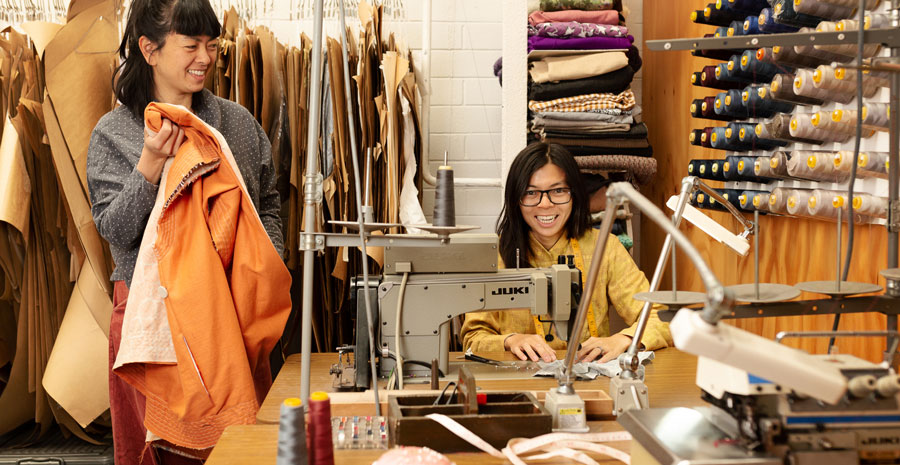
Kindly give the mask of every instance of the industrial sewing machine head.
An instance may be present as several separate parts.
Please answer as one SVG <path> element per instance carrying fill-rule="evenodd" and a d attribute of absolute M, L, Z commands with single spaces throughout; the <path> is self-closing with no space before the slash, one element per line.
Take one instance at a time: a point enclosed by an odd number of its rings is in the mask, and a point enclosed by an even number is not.
<path fill-rule="evenodd" d="M 467 312 L 527 309 L 552 327 L 547 336 L 567 339 L 581 295 L 581 277 L 571 258 L 547 268 L 498 268 L 497 236 L 493 234 L 454 235 L 449 243 L 440 247 L 384 247 L 384 274 L 379 278 L 371 278 L 368 288 L 376 315 L 374 340 L 380 355 L 379 376 L 387 377 L 395 367 L 398 350 L 404 361 L 407 376 L 425 376 L 430 374 L 430 363 L 436 359 L 442 373 L 449 374 L 450 319 Z M 355 345 L 342 351 L 353 350 L 353 359 L 332 367 L 336 387 L 346 389 L 366 389 L 370 387 L 370 371 L 367 367 L 369 350 L 372 339 L 368 334 L 362 282 L 360 277 L 353 284 L 350 295 L 356 302 Z"/>

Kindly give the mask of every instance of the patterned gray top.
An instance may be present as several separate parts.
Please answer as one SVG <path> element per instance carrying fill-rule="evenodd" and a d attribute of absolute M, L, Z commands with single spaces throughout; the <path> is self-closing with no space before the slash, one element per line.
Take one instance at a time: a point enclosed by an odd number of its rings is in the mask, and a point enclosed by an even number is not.
<path fill-rule="evenodd" d="M 87 179 L 94 221 L 101 236 L 109 242 L 112 257 L 116 266 L 110 279 L 114 281 L 123 280 L 130 286 L 140 243 L 147 220 L 156 198 L 158 186 L 148 182 L 136 168 L 143 146 L 143 121 L 135 117 L 126 106 L 119 106 L 102 117 L 92 132 L 87 159 Z M 217 97 L 205 89 L 202 101 L 194 113 L 205 122 L 218 130 L 225 138 L 243 176 L 250 197 L 274 246 L 283 256 L 283 238 L 279 195 L 275 189 L 275 176 L 269 139 L 252 115 L 243 107 L 236 103 Z"/>

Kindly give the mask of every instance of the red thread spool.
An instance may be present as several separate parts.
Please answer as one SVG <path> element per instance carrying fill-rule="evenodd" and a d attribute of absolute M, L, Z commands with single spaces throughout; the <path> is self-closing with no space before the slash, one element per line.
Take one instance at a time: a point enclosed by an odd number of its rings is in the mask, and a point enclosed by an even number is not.
<path fill-rule="evenodd" d="M 308 415 L 307 436 L 310 465 L 334 465 L 334 456 L 332 438 L 330 403 L 329 397 L 326 392 L 317 391 L 310 395 L 308 406 Z"/>

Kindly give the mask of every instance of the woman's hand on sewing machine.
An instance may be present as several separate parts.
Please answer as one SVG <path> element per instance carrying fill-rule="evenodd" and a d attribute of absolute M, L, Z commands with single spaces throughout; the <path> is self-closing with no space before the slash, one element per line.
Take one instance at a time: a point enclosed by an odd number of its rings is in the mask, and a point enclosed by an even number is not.
<path fill-rule="evenodd" d="M 547 343 L 544 338 L 536 334 L 513 334 L 505 338 L 504 347 L 511 352 L 521 360 L 525 360 L 551 362 L 557 360 L 556 353 Z"/>
<path fill-rule="evenodd" d="M 577 361 L 584 362 L 596 361 L 603 363 L 614 359 L 624 352 L 629 346 L 632 340 L 629 336 L 622 334 L 616 334 L 609 337 L 592 337 L 583 343 L 577 354 Z"/>

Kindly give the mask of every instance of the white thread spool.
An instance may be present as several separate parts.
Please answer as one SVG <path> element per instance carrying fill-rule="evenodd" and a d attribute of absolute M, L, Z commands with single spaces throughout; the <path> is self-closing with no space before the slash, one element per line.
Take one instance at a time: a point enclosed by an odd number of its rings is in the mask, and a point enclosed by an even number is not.
<path fill-rule="evenodd" d="M 813 79 L 813 72 L 808 69 L 798 69 L 794 78 L 793 86 L 793 90 L 796 95 L 807 97 L 824 101 L 836 101 L 828 90 L 815 87 Z M 848 103 L 852 98 L 851 99 L 840 103 Z"/>
<path fill-rule="evenodd" d="M 826 124 L 825 130 L 838 131 L 847 135 L 848 139 L 855 137 L 856 132 L 857 114 L 856 110 L 837 109 L 831 112 L 830 118 L 830 122 Z M 861 131 L 861 138 L 868 138 L 875 134 L 875 130 L 870 128 L 863 128 Z M 869 113 L 864 105 L 862 114 L 863 126 L 870 126 L 866 121 Z"/>
<path fill-rule="evenodd" d="M 858 52 L 858 44 L 854 43 L 846 43 L 838 45 L 815 45 L 816 49 L 844 56 L 851 59 L 856 57 Z M 821 21 L 816 28 L 816 32 L 838 32 L 846 28 L 847 25 L 840 25 L 836 22 L 826 21 Z M 878 54 L 881 49 L 881 44 L 874 43 L 864 44 L 863 53 L 864 58 L 869 58 Z M 834 60 L 844 62 L 849 59 L 842 59 L 840 60 Z"/>
<path fill-rule="evenodd" d="M 887 166 L 888 154 L 881 152 L 860 152 L 857 167 L 857 177 L 870 177 L 887 178 Z M 835 153 L 833 163 L 835 167 L 835 171 L 845 173 L 848 178 L 852 168 L 854 155 L 854 151 L 841 151 Z"/>
<path fill-rule="evenodd" d="M 845 142 L 855 136 L 855 127 L 851 127 L 839 120 L 833 120 L 831 112 L 825 111 L 820 111 L 810 115 L 810 123 L 814 129 L 816 135 L 826 141 L 841 142 Z"/>
<path fill-rule="evenodd" d="M 890 115 L 890 106 L 885 103 L 866 103 L 863 107 L 863 123 L 864 125 L 877 130 L 885 131 L 889 131 Z M 855 118 L 850 118 L 851 120 L 855 120 Z"/>
<path fill-rule="evenodd" d="M 777 177 L 772 171 L 770 164 L 771 157 L 761 156 L 756 158 L 754 162 L 754 175 L 761 177 Z"/>
<path fill-rule="evenodd" d="M 877 89 L 877 88 L 890 86 L 890 82 L 889 78 L 886 74 L 864 70 L 863 73 L 864 94 L 868 85 Z M 841 67 L 835 67 L 833 73 L 834 78 L 838 81 L 851 83 L 855 93 L 857 79 L 858 77 L 856 70 L 851 70 Z"/>
<path fill-rule="evenodd" d="M 881 218 L 887 218 L 888 202 L 886 198 L 874 196 L 869 194 L 862 193 L 853 195 L 853 208 L 861 214 Z"/>
<path fill-rule="evenodd" d="M 775 213 L 786 213 L 787 199 L 790 193 L 790 189 L 778 187 L 778 188 L 773 189 L 768 198 L 768 211 Z"/>
<path fill-rule="evenodd" d="M 855 80 L 851 81 L 837 78 L 838 73 L 844 77 L 848 74 L 857 74 L 855 73 L 847 73 L 843 71 L 837 72 L 845 68 L 836 68 L 826 65 L 821 65 L 813 71 L 813 83 L 815 87 L 828 90 L 841 95 L 840 100 L 833 98 L 833 100 L 848 103 L 854 99 L 857 92 L 857 88 Z M 879 89 L 875 81 L 863 79 L 863 96 L 866 98 L 872 98 Z"/>
<path fill-rule="evenodd" d="M 837 218 L 838 207 L 834 205 L 834 200 L 837 194 L 836 192 L 827 190 L 817 190 L 813 190 L 807 201 L 807 211 L 810 216 L 830 218 Z"/>
<path fill-rule="evenodd" d="M 792 189 L 787 197 L 786 208 L 788 214 L 799 216 L 804 216 L 808 215 L 808 211 L 807 204 L 812 191 L 801 189 Z"/>
<path fill-rule="evenodd" d="M 793 0 L 794 6 L 794 10 L 798 13 L 800 13 L 827 19 L 840 19 L 852 16 L 853 12 L 853 8 L 834 4 L 830 2 L 826 2 L 819 0 Z"/>
<path fill-rule="evenodd" d="M 756 210 L 763 211 L 769 211 L 769 202 L 770 194 L 763 192 L 758 192 L 754 194 L 754 195 L 751 203 Z"/>
<path fill-rule="evenodd" d="M 790 122 L 790 135 L 797 138 L 807 139 L 819 141 L 819 143 L 823 142 L 829 139 L 827 132 L 816 128 L 812 125 L 810 114 L 802 113 L 792 115 Z"/>
<path fill-rule="evenodd" d="M 833 162 L 834 158 L 834 152 L 809 152 L 806 156 L 806 164 L 809 169 L 809 173 L 813 179 L 823 181 L 845 181 L 850 175 L 836 170 Z"/>
<path fill-rule="evenodd" d="M 813 174 L 809 168 L 806 161 L 810 154 L 815 153 L 811 151 L 792 151 L 790 157 L 787 161 L 787 172 L 790 177 L 804 179 L 814 179 Z"/>

